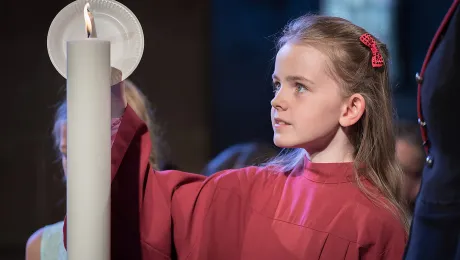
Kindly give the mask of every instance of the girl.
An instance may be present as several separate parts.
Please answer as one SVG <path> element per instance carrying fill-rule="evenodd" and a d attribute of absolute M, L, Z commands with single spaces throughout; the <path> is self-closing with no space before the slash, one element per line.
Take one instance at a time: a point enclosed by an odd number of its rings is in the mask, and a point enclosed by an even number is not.
<path fill-rule="evenodd" d="M 264 167 L 251 167 L 220 172 L 208 178 L 202 176 L 175 171 L 159 172 L 151 169 L 146 158 L 151 144 L 145 126 L 128 105 L 125 111 L 112 152 L 113 170 L 116 175 L 112 183 L 112 199 L 119 208 L 112 209 L 112 259 L 252 259 L 401 259 L 407 236 L 407 211 L 400 192 L 402 173 L 395 160 L 395 155 L 387 56 L 388 52 L 385 46 L 363 29 L 341 18 L 321 16 L 302 16 L 288 25 L 280 38 L 273 77 L 274 97 L 271 102 L 274 143 L 282 148 L 293 148 L 293 152 L 281 157 Z M 135 189 L 125 181 L 140 178 L 130 182 L 138 184 Z M 133 200 L 128 204 L 127 195 Z"/>
<path fill-rule="evenodd" d="M 62 235 L 63 220 L 54 224 L 43 227 L 36 231 L 28 240 L 26 248 L 26 260 L 32 260 L 36 259 L 43 260 L 63 260 L 68 258 L 63 244 Z M 129 80 L 123 82 L 124 86 L 125 96 L 128 103 L 142 120 L 146 122 L 150 129 L 152 142 L 157 143 L 155 133 L 156 127 L 153 122 L 153 117 L 150 109 L 150 105 L 147 99 L 141 91 Z M 66 125 L 67 117 L 67 106 L 65 100 L 58 108 L 56 112 L 53 133 L 54 142 L 56 150 L 62 163 L 65 178 L 67 175 L 66 159 L 67 133 Z M 156 149 L 151 149 L 149 164 L 155 169 L 158 162 L 159 157 Z M 112 132 L 115 134 L 120 122 L 119 120 L 114 120 L 112 126 Z M 116 137 L 113 134 L 112 140 Z"/>

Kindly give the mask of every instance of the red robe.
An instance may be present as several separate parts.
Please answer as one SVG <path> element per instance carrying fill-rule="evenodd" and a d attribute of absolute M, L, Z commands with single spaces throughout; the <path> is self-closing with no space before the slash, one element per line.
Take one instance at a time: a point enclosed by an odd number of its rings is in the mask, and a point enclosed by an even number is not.
<path fill-rule="evenodd" d="M 148 161 L 150 142 L 146 127 L 129 106 L 124 115 L 112 149 L 112 259 L 155 259 L 224 260 L 229 259 L 270 260 L 306 259 L 310 260 L 363 259 L 375 260 L 380 259 L 396 260 L 402 258 L 406 241 L 406 233 L 397 218 L 387 210 L 371 202 L 353 183 L 353 167 L 351 163 L 311 163 L 307 159 L 305 165 L 289 174 L 277 173 L 265 168 L 252 167 L 224 171 L 207 178 L 203 176 L 176 171 L 154 171 L 149 168 Z"/>

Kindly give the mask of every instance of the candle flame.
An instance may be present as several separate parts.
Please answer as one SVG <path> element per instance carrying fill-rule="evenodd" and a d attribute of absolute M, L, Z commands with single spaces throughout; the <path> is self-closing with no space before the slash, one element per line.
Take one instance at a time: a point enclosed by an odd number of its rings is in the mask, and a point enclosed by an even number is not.
<path fill-rule="evenodd" d="M 96 38 L 96 36 L 94 20 L 93 16 L 90 10 L 89 11 L 90 5 L 89 3 L 85 3 L 87 4 L 84 6 L 84 10 L 85 28 L 87 33 L 87 37 L 90 38 Z"/>

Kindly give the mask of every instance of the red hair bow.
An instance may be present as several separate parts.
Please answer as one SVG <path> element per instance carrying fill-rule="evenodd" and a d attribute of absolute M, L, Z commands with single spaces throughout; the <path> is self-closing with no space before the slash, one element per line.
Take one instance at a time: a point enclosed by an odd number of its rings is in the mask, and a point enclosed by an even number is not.
<path fill-rule="evenodd" d="M 372 53 L 372 65 L 374 68 L 383 66 L 384 65 L 384 61 L 382 56 L 380 53 L 375 40 L 369 33 L 366 33 L 360 36 L 360 41 L 365 45 L 370 48 L 370 49 Z"/>

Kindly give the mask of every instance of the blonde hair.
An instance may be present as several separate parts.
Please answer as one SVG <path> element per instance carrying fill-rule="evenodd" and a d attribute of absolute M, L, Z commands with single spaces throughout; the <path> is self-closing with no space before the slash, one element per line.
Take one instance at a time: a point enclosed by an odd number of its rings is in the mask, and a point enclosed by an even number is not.
<path fill-rule="evenodd" d="M 139 117 L 141 119 L 145 122 L 148 128 L 150 135 L 152 146 L 151 152 L 149 158 L 151 167 L 154 169 L 159 169 L 159 163 L 161 160 L 159 150 L 158 126 L 154 122 L 154 116 L 151 107 L 150 103 L 145 95 L 135 86 L 133 82 L 129 80 L 124 81 L 125 89 L 125 95 L 127 102 Z"/>
<path fill-rule="evenodd" d="M 360 41 L 359 37 L 367 31 L 342 18 L 316 15 L 306 15 L 292 21 L 287 25 L 278 41 L 278 49 L 288 43 L 303 44 L 316 48 L 328 56 L 330 61 L 328 68 L 330 74 L 342 87 L 344 97 L 357 93 L 361 94 L 365 100 L 366 108 L 362 117 L 351 129 L 349 137 L 354 148 L 355 179 L 358 187 L 372 201 L 382 204 L 400 219 L 407 232 L 409 228 L 409 216 L 407 204 L 402 192 L 403 173 L 395 157 L 395 139 L 393 123 L 393 117 L 394 113 L 391 100 L 391 92 L 389 80 L 388 61 L 389 54 L 385 45 L 374 37 L 380 52 L 384 60 L 384 66 L 377 68 L 371 66 L 372 51 Z M 303 149 L 293 149 L 283 153 L 266 165 L 278 167 L 282 171 L 291 171 L 304 162 L 307 152 Z M 362 182 L 360 177 L 366 177 L 392 205 L 386 204 L 377 199 L 379 195 L 367 188 Z"/>
<path fill-rule="evenodd" d="M 152 168 L 158 169 L 158 164 L 161 159 L 158 150 L 159 141 L 157 137 L 158 128 L 154 121 L 153 113 L 149 102 L 147 98 L 133 82 L 129 80 L 123 80 L 125 95 L 127 102 L 139 117 L 141 119 L 145 122 L 148 127 L 152 143 L 152 147 L 149 159 Z M 55 115 L 55 121 L 52 133 L 53 133 L 54 143 L 55 148 L 60 155 L 61 128 L 63 124 L 65 124 L 67 120 L 67 104 L 65 99 L 59 106 Z"/>

